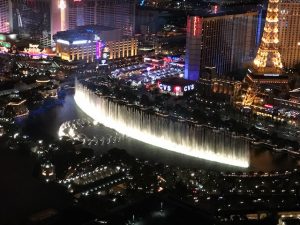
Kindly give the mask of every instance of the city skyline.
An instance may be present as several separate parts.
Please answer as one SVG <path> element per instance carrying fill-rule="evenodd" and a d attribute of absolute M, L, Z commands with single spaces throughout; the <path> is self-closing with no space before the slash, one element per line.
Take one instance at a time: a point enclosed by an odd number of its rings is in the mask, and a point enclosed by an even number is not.
<path fill-rule="evenodd" d="M 299 0 L 232 0 L 228 1 L 188 0 L 0 0 L 0 172 L 2 200 L 0 206 L 0 224 L 51 225 L 65 224 L 72 225 L 102 224 L 113 225 L 237 225 L 285 225 L 300 224 L 300 6 Z"/>

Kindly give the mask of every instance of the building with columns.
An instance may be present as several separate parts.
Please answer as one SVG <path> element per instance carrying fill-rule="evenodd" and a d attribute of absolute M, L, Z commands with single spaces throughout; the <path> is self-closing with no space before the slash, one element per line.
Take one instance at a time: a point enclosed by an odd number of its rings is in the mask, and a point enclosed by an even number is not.
<path fill-rule="evenodd" d="M 90 25 L 88 26 L 82 26 L 72 30 L 58 32 L 53 38 L 56 44 L 56 52 L 63 60 L 67 60 L 72 61 L 81 60 L 89 62 L 93 62 L 97 60 L 101 61 L 102 58 L 109 59 L 117 59 L 126 57 L 137 56 L 138 43 L 137 39 L 130 37 L 122 36 L 120 29 L 97 25 Z"/>
<path fill-rule="evenodd" d="M 106 44 L 109 49 L 110 57 L 110 59 L 115 59 L 127 57 L 135 56 L 137 55 L 138 45 L 138 40 L 135 38 L 127 38 L 129 39 L 124 39 L 117 41 L 108 41 L 107 44 Z"/>
<path fill-rule="evenodd" d="M 287 68 L 293 68 L 295 65 L 300 63 L 300 0 L 281 0 L 279 3 L 279 21 L 278 25 L 279 35 L 279 50 L 281 54 L 283 66 Z"/>

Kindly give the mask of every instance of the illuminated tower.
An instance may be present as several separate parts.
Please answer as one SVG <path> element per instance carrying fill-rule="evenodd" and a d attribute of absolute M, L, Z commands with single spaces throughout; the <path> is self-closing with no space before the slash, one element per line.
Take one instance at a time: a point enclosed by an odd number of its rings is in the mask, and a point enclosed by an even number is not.
<path fill-rule="evenodd" d="M 68 26 L 68 14 L 67 1 L 65 0 L 51 0 L 51 37 L 52 39 L 53 35 L 60 31 L 64 31 L 69 29 Z"/>
<path fill-rule="evenodd" d="M 278 34 L 278 20 L 279 22 L 278 15 L 279 11 L 278 6 L 279 0 L 269 0 L 265 25 L 262 40 L 255 59 L 254 60 L 254 70 L 259 73 L 265 74 L 270 73 L 280 74 L 282 71 L 283 64 L 282 66 L 281 56 L 278 50 L 279 41 Z"/>
<path fill-rule="evenodd" d="M 59 0 L 59 4 L 58 7 L 60 10 L 60 15 L 61 31 L 67 30 L 66 29 L 66 1 L 64 0 Z"/>
<path fill-rule="evenodd" d="M 276 88 L 281 87 L 282 91 L 288 87 L 288 75 L 282 75 L 283 71 L 283 67 L 280 53 L 279 52 L 279 0 L 269 0 L 266 19 L 264 30 L 261 42 L 255 59 L 254 59 L 252 68 L 248 68 L 248 73 L 244 80 L 248 85 L 248 89 L 243 98 L 242 105 L 248 106 L 255 105 L 261 105 L 264 101 L 264 89 L 265 85 L 271 85 Z"/>
<path fill-rule="evenodd" d="M 246 77 L 245 76 L 245 81 L 251 85 L 256 84 L 260 85 L 263 84 L 271 84 L 282 85 L 286 86 L 288 83 L 288 78 L 286 75 L 282 75 L 283 71 L 283 66 L 281 58 L 281 54 L 279 52 L 279 0 L 269 0 L 264 30 L 260 45 L 256 56 L 253 62 L 252 68 L 248 69 L 248 73 Z"/>

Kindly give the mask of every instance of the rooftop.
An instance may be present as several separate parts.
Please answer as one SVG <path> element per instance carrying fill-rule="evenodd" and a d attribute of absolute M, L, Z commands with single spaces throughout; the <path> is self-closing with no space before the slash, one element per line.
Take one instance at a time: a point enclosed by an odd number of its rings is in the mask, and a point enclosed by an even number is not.
<path fill-rule="evenodd" d="M 99 35 L 104 31 L 109 31 L 116 30 L 116 28 L 108 27 L 109 26 L 93 25 L 89 25 L 85 26 L 80 26 L 74 29 L 70 30 L 57 32 L 54 36 L 54 40 L 61 39 L 71 42 L 78 40 L 95 40 L 95 35 Z"/>
<path fill-rule="evenodd" d="M 237 15 L 241 15 L 240 16 L 251 13 L 257 13 L 257 10 L 238 10 L 229 9 L 225 10 L 219 10 L 219 11 L 215 13 L 211 11 L 204 10 L 200 10 L 194 11 L 189 13 L 189 16 L 197 16 L 205 18 L 217 17 Z"/>

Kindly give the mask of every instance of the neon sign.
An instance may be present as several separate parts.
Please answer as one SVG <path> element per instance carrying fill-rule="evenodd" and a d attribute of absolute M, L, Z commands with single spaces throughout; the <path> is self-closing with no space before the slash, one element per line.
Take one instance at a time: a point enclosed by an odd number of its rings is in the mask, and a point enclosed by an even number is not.
<path fill-rule="evenodd" d="M 99 59 L 101 55 L 101 43 L 102 42 L 98 41 L 96 43 L 96 59 Z"/>
<path fill-rule="evenodd" d="M 172 89 L 170 85 L 160 84 L 159 85 L 159 86 L 161 90 L 170 92 Z"/>
<path fill-rule="evenodd" d="M 192 84 L 190 85 L 184 86 L 184 92 L 194 90 L 194 84 Z"/>
<path fill-rule="evenodd" d="M 173 89 L 173 92 L 177 93 L 182 92 L 183 89 L 183 92 L 191 91 L 195 89 L 195 88 L 194 84 L 187 85 L 182 88 L 181 86 L 176 86 L 172 88 L 172 86 L 170 85 L 162 84 L 158 83 L 159 88 L 163 91 L 171 92 Z"/>
<path fill-rule="evenodd" d="M 174 88 L 174 92 L 177 92 L 175 93 L 181 92 L 181 87 L 179 86 L 175 86 Z"/>
<path fill-rule="evenodd" d="M 267 104 L 265 104 L 264 107 L 271 109 L 273 109 L 273 105 Z"/>

